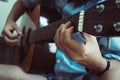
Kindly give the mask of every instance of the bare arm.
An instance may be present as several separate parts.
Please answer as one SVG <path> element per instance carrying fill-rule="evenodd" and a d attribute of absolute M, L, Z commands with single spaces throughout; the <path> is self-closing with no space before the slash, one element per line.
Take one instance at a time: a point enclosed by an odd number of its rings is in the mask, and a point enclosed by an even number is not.
<path fill-rule="evenodd" d="M 17 35 L 22 35 L 22 34 L 16 23 L 17 19 L 25 12 L 28 10 L 28 9 L 24 7 L 21 1 L 22 0 L 17 0 L 12 9 L 8 17 L 5 25 L 3 29 L 3 36 L 7 44 L 12 45 L 17 45 L 19 41 L 19 36 Z M 18 34 L 13 34 L 13 31 L 16 31 L 17 33 Z"/>
<path fill-rule="evenodd" d="M 16 21 L 26 10 L 26 9 L 22 4 L 21 0 L 17 0 L 12 9 L 8 17 L 7 22 L 12 21 Z"/>
<path fill-rule="evenodd" d="M 20 67 L 13 65 L 0 64 L 0 80 L 48 80 L 46 78 L 39 75 L 32 74 L 28 74 L 23 71 Z"/>

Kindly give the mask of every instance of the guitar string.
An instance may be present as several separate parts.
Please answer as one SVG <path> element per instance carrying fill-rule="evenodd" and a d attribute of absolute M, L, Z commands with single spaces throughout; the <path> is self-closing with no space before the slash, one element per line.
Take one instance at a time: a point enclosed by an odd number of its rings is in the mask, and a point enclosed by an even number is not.
<path fill-rule="evenodd" d="M 86 12 L 97 12 L 97 10 L 89 10 Z M 109 8 L 106 10 L 111 11 L 112 9 L 116 9 L 113 7 Z M 49 31 L 48 31 L 47 27 L 43 29 L 46 29 L 47 31 L 44 31 L 48 33 L 46 34 L 49 34 Z M 91 17 L 93 16 L 89 17 L 86 19 L 91 19 L 94 17 Z M 110 22 L 106 22 L 102 21 L 104 22 L 99 22 L 102 23 L 108 23 Z M 97 17 L 100 17 L 98 14 Z M 58 21 L 59 23 L 59 20 L 55 21 L 57 22 Z M 86 22 L 89 23 L 93 23 L 91 22 Z M 109 18 L 108 16 L 107 18 Z M 80 12 L 79 11 L 79 13 L 80 13 Z M 84 15 L 84 14 L 83 13 L 83 15 Z M 60 19 L 60 21 L 61 21 L 61 20 Z M 92 20 L 90 20 L 90 21 L 91 21 Z M 81 23 L 82 23 L 82 22 L 81 21 Z M 48 24 L 48 26 L 49 26 L 49 25 Z M 58 27 L 57 26 L 57 28 L 58 28 Z M 50 30 L 50 32 L 51 32 L 51 31 Z"/>

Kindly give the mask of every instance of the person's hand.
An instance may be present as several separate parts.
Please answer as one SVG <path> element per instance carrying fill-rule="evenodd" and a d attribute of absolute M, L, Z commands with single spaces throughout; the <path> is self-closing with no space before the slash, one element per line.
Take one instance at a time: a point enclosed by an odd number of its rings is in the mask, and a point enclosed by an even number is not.
<path fill-rule="evenodd" d="M 71 38 L 71 33 L 72 35 L 73 29 L 75 27 L 71 26 L 71 23 L 69 22 L 66 23 L 61 25 L 56 32 L 56 36 L 55 34 L 54 40 L 56 44 L 57 47 L 63 51 L 64 51 L 67 56 L 71 59 L 81 64 L 90 69 L 99 71 L 99 70 L 101 71 L 105 69 L 106 65 L 107 64 L 105 59 L 101 56 L 101 54 L 97 41 L 95 37 L 86 33 L 85 32 L 81 33 L 86 42 L 84 43 L 86 44 L 83 44 Z"/>
<path fill-rule="evenodd" d="M 20 30 L 15 22 L 11 21 L 12 22 L 7 22 L 4 28 L 3 27 L 3 32 L 2 33 L 5 40 L 8 45 L 17 45 L 19 41 L 19 39 L 22 34 Z M 13 31 L 16 31 L 16 34 L 13 33 Z"/>

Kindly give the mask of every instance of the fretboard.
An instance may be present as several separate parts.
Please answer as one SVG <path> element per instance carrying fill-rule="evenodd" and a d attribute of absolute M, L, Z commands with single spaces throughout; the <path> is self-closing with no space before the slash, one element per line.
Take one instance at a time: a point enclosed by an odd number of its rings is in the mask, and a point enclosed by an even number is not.
<path fill-rule="evenodd" d="M 71 16 L 65 19 L 62 19 L 52 23 L 49 25 L 34 31 L 30 32 L 29 43 L 38 42 L 53 42 L 53 38 L 55 34 L 57 29 L 59 28 L 61 24 L 67 22 L 67 21 L 71 21 L 73 26 L 74 26 L 74 32 L 78 32 L 77 31 L 81 32 L 85 32 L 95 36 L 109 37 L 110 36 L 120 36 L 120 7 L 118 2 L 118 4 L 114 1 L 116 0 L 110 0 L 112 2 L 109 2 L 109 0 L 108 1 L 106 1 L 102 3 L 96 5 L 89 9 L 84 12 L 81 12 Z M 96 8 L 97 7 L 99 8 Z"/>
<path fill-rule="evenodd" d="M 76 29 L 73 31 L 78 31 L 78 26 L 77 28 L 78 25 L 79 13 L 76 14 L 71 16 L 65 19 L 61 19 L 52 23 L 51 24 L 44 27 L 31 32 L 30 35 L 29 41 L 30 39 L 29 43 L 36 42 L 53 42 L 53 38 L 55 34 L 57 29 L 59 28 L 61 24 L 67 22 L 67 21 L 71 21 L 73 26 L 77 26 L 73 29 Z"/>

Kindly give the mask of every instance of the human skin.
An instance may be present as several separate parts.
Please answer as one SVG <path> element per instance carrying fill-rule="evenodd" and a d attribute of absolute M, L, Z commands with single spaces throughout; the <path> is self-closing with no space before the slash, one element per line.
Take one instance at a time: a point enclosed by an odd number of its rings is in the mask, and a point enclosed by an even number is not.
<path fill-rule="evenodd" d="M 74 27 L 72 25 L 70 21 L 69 21 L 65 23 L 60 26 L 56 32 L 56 35 L 54 36 L 54 40 L 56 44 L 57 47 L 61 50 L 71 59 L 79 63 L 80 64 L 81 64 L 90 70 L 92 70 L 98 72 L 98 73 L 103 71 L 106 68 L 107 64 L 106 59 L 102 57 L 97 41 L 95 36 L 93 36 L 84 32 L 81 33 L 83 37 L 85 40 L 85 44 L 83 44 L 71 38 L 71 35 L 73 32 Z M 114 73 L 117 74 L 115 73 L 120 73 L 119 66 L 120 68 L 120 62 L 116 60 L 112 59 L 110 59 L 110 66 L 109 70 L 105 72 L 102 76 L 96 76 L 96 77 L 94 76 L 92 80 L 116 80 L 116 78 L 119 78 L 120 80 L 120 76 L 118 74 L 115 78 L 114 76 L 109 76 Z"/>
<path fill-rule="evenodd" d="M 48 80 L 46 78 L 39 75 L 32 74 L 28 74 L 24 72 L 21 68 L 15 65 L 14 65 L 0 64 L 0 80 Z"/>

